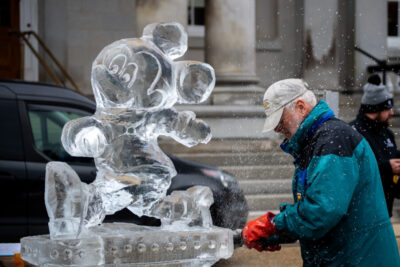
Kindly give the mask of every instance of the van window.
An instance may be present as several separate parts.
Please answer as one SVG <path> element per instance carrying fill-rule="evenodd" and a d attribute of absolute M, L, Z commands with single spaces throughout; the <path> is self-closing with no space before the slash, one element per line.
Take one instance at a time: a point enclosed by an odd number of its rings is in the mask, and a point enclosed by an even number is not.
<path fill-rule="evenodd" d="M 69 110 L 62 107 L 34 105 L 28 105 L 28 110 L 32 133 L 34 144 L 37 150 L 38 150 L 47 156 L 52 160 L 86 164 L 94 162 L 92 158 L 78 157 L 71 157 L 64 149 L 61 142 L 61 136 L 63 127 L 68 121 L 88 115 L 87 113 L 77 110 Z"/>
<path fill-rule="evenodd" d="M 23 148 L 20 123 L 18 110 L 16 101 L 12 100 L 0 100 L 0 124 L 2 128 L 0 132 L 0 159 L 5 160 L 24 160 Z"/>

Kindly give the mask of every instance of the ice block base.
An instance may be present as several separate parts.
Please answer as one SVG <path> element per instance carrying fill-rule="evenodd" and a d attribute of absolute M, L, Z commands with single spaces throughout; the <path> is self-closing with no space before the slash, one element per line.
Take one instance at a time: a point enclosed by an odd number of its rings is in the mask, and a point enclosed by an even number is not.
<path fill-rule="evenodd" d="M 33 236 L 21 238 L 21 257 L 29 263 L 40 266 L 169 266 L 210 266 L 221 258 L 227 259 L 233 255 L 233 232 L 229 229 L 214 227 L 209 228 L 195 227 L 186 228 L 180 227 L 165 229 L 158 227 L 139 226 L 134 224 L 122 223 L 107 223 L 90 229 L 90 233 L 78 239 L 50 240 L 49 235 Z"/>

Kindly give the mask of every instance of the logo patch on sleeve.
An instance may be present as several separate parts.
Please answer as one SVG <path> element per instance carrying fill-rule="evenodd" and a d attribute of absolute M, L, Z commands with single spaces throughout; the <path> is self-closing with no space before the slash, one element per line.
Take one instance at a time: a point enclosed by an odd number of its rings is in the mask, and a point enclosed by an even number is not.
<path fill-rule="evenodd" d="M 386 143 L 387 147 L 394 147 L 394 145 L 389 138 L 387 138 Z"/>

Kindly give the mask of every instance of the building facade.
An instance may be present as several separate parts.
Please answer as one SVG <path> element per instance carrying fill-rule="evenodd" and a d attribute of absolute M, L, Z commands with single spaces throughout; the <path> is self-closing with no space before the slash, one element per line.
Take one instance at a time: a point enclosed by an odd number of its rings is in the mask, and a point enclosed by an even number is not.
<path fill-rule="evenodd" d="M 36 32 L 87 95 L 92 95 L 90 81 L 91 63 L 100 50 L 106 45 L 117 39 L 133 37 L 140 37 L 143 27 L 149 23 L 161 21 L 177 21 L 185 26 L 189 34 L 189 49 L 184 58 L 205 61 L 216 69 L 217 85 L 212 96 L 207 105 L 217 113 L 221 105 L 230 106 L 234 109 L 248 109 L 253 113 L 264 115 L 252 107 L 260 104 L 263 93 L 269 85 L 278 80 L 291 77 L 304 78 L 314 90 L 322 92 L 326 90 L 336 91 L 340 93 L 357 93 L 368 76 L 367 67 L 377 63 L 353 49 L 355 45 L 380 59 L 398 60 L 399 51 L 396 45 L 399 37 L 398 31 L 393 34 L 393 28 L 398 28 L 399 5 L 397 0 L 384 1 L 364 0 L 192 0 L 81 0 L 7 0 L 19 17 L 19 26 L 14 26 L 22 31 L 31 30 Z M 24 45 L 20 58 L 21 64 L 19 78 L 47 82 L 53 82 L 28 47 Z M 31 43 L 47 61 L 48 58 L 33 37 Z M 391 75 L 389 81 L 395 90 L 398 86 L 397 75 Z M 60 77 L 67 87 L 72 87 L 65 79 Z M 7 9 L 7 5 L 3 4 L 2 10 Z"/>

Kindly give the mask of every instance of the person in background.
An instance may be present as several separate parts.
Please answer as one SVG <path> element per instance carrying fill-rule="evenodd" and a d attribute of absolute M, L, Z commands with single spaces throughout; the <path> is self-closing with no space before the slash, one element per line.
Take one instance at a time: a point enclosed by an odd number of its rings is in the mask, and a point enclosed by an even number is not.
<path fill-rule="evenodd" d="M 400 266 L 399 253 L 393 229 L 388 214 L 376 159 L 366 139 L 346 123 L 336 118 L 324 100 L 317 103 L 315 96 L 306 83 L 299 79 L 287 79 L 275 83 L 268 88 L 264 96 L 264 106 L 266 117 L 264 132 L 272 130 L 285 136 L 281 148 L 294 157 L 295 170 L 292 184 L 294 204 L 282 203 L 278 214 L 268 213 L 253 221 L 248 222 L 242 232 L 242 237 L 246 246 L 261 251 L 274 251 L 280 249 L 280 244 L 296 240 L 300 241 L 302 258 L 305 266 Z"/>
<path fill-rule="evenodd" d="M 392 217 L 392 213 L 394 198 L 399 196 L 400 190 L 399 186 L 400 164 L 400 152 L 397 148 L 393 132 L 389 128 L 389 120 L 394 114 L 393 109 L 393 96 L 386 91 L 386 86 L 381 84 L 380 76 L 375 74 L 369 77 L 368 81 L 363 88 L 364 92 L 361 100 L 361 104 L 358 115 L 354 121 L 350 122 L 350 125 L 365 137 L 372 149 L 377 160 L 381 179 L 384 191 L 389 216 Z"/>

